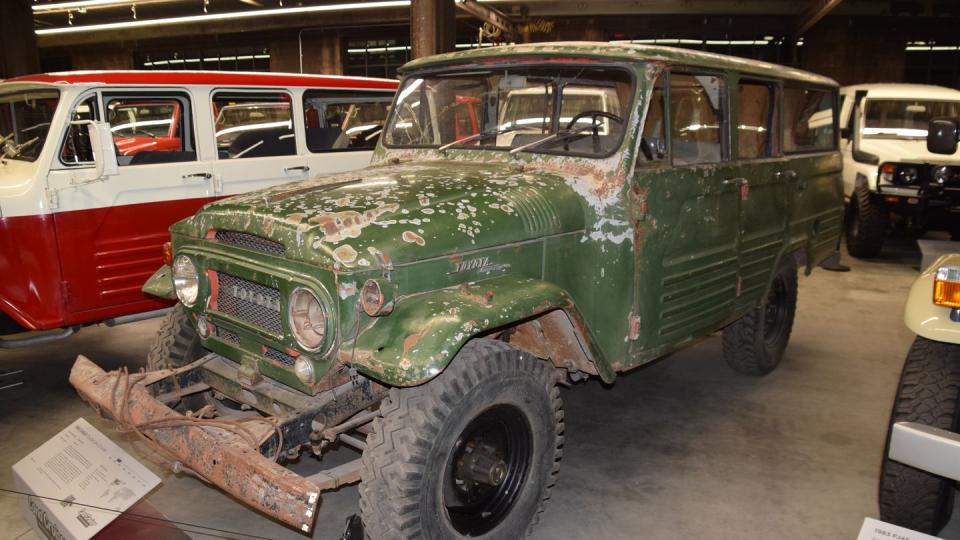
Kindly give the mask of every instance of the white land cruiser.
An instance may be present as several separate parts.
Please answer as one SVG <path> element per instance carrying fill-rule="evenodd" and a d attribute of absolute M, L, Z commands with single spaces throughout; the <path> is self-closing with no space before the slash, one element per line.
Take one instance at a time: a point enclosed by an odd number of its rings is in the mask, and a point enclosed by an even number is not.
<path fill-rule="evenodd" d="M 942 117 L 957 118 L 960 114 L 960 91 L 936 86 L 905 84 L 866 84 L 841 88 L 841 147 L 844 159 L 843 166 L 844 191 L 847 202 L 846 237 L 849 253 L 856 257 L 873 257 L 880 253 L 892 212 L 898 215 L 914 228 L 949 231 L 954 239 L 960 239 L 960 175 L 960 154 L 939 155 L 929 152 L 926 147 L 927 126 L 931 119 Z"/>

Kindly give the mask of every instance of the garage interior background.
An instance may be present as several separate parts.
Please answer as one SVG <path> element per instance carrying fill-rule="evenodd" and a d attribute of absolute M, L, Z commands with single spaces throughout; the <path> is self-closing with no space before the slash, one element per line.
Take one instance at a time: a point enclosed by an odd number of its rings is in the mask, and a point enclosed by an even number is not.
<path fill-rule="evenodd" d="M 429 54 L 480 46 L 479 20 L 449 0 L 404 0 L 383 2 L 298 0 L 96 0 L 61 2 L 6 0 L 0 3 L 0 79 L 30 72 L 97 69 L 186 69 L 300 72 L 394 77 L 399 66 L 410 59 Z M 874 82 L 908 82 L 960 87 L 960 36 L 956 26 L 960 3 L 954 0 L 698 0 L 594 1 L 546 0 L 507 1 L 481 0 L 479 5 L 493 7 L 507 15 L 516 29 L 512 42 L 576 40 L 652 42 L 776 62 L 826 75 L 843 84 Z"/>

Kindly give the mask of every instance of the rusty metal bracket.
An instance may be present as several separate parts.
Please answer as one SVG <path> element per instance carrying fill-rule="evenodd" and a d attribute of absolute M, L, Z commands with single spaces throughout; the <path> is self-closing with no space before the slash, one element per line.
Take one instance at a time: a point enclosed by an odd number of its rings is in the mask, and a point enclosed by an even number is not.
<path fill-rule="evenodd" d="M 487 5 L 481 5 L 475 0 L 455 0 L 455 5 L 459 8 L 484 22 L 492 25 L 502 31 L 504 40 L 508 42 L 515 40 L 517 33 L 516 27 L 506 14 L 497 9 Z"/>

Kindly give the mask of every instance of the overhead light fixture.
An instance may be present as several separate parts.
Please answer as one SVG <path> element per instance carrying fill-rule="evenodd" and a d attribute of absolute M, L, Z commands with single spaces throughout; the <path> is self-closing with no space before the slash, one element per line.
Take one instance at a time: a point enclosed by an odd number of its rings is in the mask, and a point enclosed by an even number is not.
<path fill-rule="evenodd" d="M 81 0 L 77 1 L 53 3 L 47 4 L 35 4 L 31 6 L 33 12 L 38 13 L 54 13 L 78 10 L 125 7 L 139 4 L 140 5 L 156 3 L 163 3 L 181 1 L 179 0 Z"/>
<path fill-rule="evenodd" d="M 230 20 L 275 16 L 328 12 L 368 10 L 372 9 L 409 7 L 411 0 L 391 0 L 387 1 L 359 2 L 310 6 L 280 8 L 224 13 L 174 17 L 160 19 L 140 20 L 55 28 L 39 29 L 34 32 L 39 36 L 93 32 L 137 28 Z M 104 2 L 109 1 L 118 4 L 116 0 L 99 0 Z M 64 4 L 55 4 L 60 8 Z M 98 0 L 88 0 L 93 2 Z"/>

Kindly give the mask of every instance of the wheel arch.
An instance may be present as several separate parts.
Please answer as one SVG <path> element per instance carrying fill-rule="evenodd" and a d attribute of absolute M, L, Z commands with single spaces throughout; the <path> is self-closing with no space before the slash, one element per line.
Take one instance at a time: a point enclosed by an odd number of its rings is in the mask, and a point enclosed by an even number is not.
<path fill-rule="evenodd" d="M 371 318 L 354 339 L 340 347 L 340 360 L 367 376 L 392 386 L 415 386 L 428 381 L 444 370 L 467 342 L 473 339 L 499 338 L 539 358 L 547 359 L 557 366 L 572 372 L 595 374 L 610 383 L 615 377 L 615 372 L 590 337 L 588 329 L 575 303 L 566 291 L 554 284 L 538 279 L 504 277 L 398 298 L 390 315 Z"/>
<path fill-rule="evenodd" d="M 911 331 L 920 336 L 931 340 L 956 344 L 960 344 L 960 323 L 954 322 L 950 317 L 951 308 L 938 306 L 933 303 L 933 295 L 935 275 L 938 268 L 942 266 L 960 266 L 960 254 L 948 254 L 940 257 L 924 270 L 911 287 L 904 310 L 904 322 Z"/>

